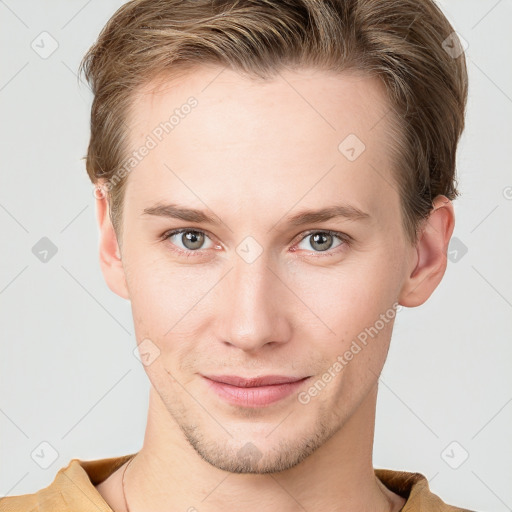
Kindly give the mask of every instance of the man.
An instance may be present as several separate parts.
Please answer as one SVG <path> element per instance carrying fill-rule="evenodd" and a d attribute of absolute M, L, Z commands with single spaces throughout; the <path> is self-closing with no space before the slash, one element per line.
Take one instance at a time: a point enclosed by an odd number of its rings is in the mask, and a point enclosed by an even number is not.
<path fill-rule="evenodd" d="M 467 88 L 464 54 L 452 51 L 458 42 L 446 18 L 431 0 L 410 0 L 185 1 L 133 0 L 118 9 L 81 64 L 94 92 L 87 170 L 95 186 L 102 272 L 111 290 L 131 303 L 140 356 L 152 386 L 144 446 L 136 454 L 95 461 L 72 460 L 50 486 L 32 495 L 3 498 L 0 510 L 88 510 L 144 512 L 164 510 L 213 511 L 461 511 L 432 493 L 423 474 L 372 468 L 372 453 L 378 380 L 387 355 L 397 310 L 422 305 L 439 285 L 446 268 L 446 250 L 454 228 L 455 152 L 464 123 Z"/>

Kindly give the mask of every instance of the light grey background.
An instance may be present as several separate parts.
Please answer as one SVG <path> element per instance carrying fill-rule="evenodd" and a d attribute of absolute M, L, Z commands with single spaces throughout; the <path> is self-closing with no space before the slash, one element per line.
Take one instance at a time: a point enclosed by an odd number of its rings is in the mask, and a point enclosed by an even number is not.
<path fill-rule="evenodd" d="M 0 276 L 1 367 L 0 408 L 0 496 L 30 493 L 50 484 L 58 471 L 73 458 L 96 459 L 127 454 L 141 449 L 145 425 L 149 384 L 142 366 L 132 353 L 136 345 L 129 303 L 113 294 L 105 284 L 98 263 L 98 239 L 92 190 L 83 161 L 88 141 L 91 94 L 86 85 L 77 85 L 76 71 L 81 58 L 122 0 L 56 1 L 0 0 L 0 60 L 1 156 L 0 221 L 2 241 Z M 425 305 L 411 309 L 404 308 L 397 318 L 389 356 L 380 380 L 374 455 L 374 466 L 420 472 L 429 479 L 431 489 L 446 502 L 478 510 L 512 511 L 512 272 L 512 188 L 511 157 L 512 70 L 510 63 L 512 4 L 511 0 L 446 0 L 439 4 L 468 46 L 466 50 L 470 80 L 467 126 L 458 151 L 459 198 L 454 203 L 457 217 L 450 262 L 443 281 Z M 48 237 L 58 250 L 45 264 L 31 250 L 42 237 Z M 36 53 L 51 49 L 52 40 L 41 32 L 47 31 L 59 46 L 47 59 Z"/>

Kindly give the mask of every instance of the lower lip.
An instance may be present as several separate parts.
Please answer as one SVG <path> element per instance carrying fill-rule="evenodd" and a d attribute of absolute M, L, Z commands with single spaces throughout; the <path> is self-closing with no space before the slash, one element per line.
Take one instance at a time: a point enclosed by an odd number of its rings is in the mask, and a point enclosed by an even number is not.
<path fill-rule="evenodd" d="M 285 398 L 289 396 L 297 390 L 308 378 L 293 382 L 280 384 L 254 387 L 240 387 L 214 381 L 205 377 L 206 382 L 217 395 L 233 405 L 249 407 L 260 407 L 269 405 Z"/>

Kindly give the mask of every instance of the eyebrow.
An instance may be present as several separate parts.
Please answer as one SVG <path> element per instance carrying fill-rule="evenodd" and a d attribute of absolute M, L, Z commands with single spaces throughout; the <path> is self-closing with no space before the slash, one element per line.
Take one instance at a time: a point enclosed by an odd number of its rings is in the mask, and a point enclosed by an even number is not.
<path fill-rule="evenodd" d="M 371 220 L 371 215 L 354 206 L 347 204 L 339 204 L 319 209 L 309 210 L 303 210 L 291 216 L 285 218 L 284 222 L 292 226 L 301 226 L 307 224 L 318 223 L 338 218 L 344 218 L 350 220 Z M 210 216 L 203 211 L 195 209 L 187 208 L 174 204 L 161 204 L 143 209 L 143 215 L 148 215 L 179 219 L 187 222 L 211 224 L 217 226 L 223 223 L 219 220 Z"/>

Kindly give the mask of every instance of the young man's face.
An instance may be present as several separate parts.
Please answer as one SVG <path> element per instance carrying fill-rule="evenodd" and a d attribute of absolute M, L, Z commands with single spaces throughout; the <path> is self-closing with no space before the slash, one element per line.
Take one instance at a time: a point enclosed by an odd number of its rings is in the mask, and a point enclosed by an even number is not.
<path fill-rule="evenodd" d="M 373 395 L 388 350 L 397 303 L 414 306 L 426 300 L 439 281 L 425 286 L 410 279 L 419 260 L 417 250 L 408 243 L 402 227 L 399 194 L 392 178 L 388 148 L 388 110 L 384 88 L 377 80 L 345 73 L 337 76 L 314 70 L 289 71 L 269 82 L 253 82 L 227 69 L 203 68 L 169 83 L 157 93 L 137 96 L 129 123 L 131 150 L 147 145 L 147 135 L 158 142 L 128 176 L 123 214 L 122 265 L 103 266 L 111 288 L 131 301 L 137 340 L 150 363 L 144 367 L 167 415 L 156 418 L 163 430 L 166 421 L 175 421 L 197 452 L 214 466 L 234 472 L 263 472 L 290 468 L 343 429 Z M 292 385 L 248 390 L 213 384 L 206 377 L 224 375 L 248 378 L 275 375 L 308 380 Z M 337 217 L 294 225 L 289 219 L 300 212 L 342 206 L 366 212 L 362 218 Z M 177 208 L 200 210 L 217 222 L 186 220 L 148 213 L 149 209 L 172 204 Z M 178 108 L 177 121 L 168 134 L 158 129 Z M 182 107 L 192 95 L 198 102 L 191 108 Z M 164 235 L 175 228 L 186 231 L 164 239 Z M 406 296 L 413 297 L 417 304 L 408 304 Z"/>

